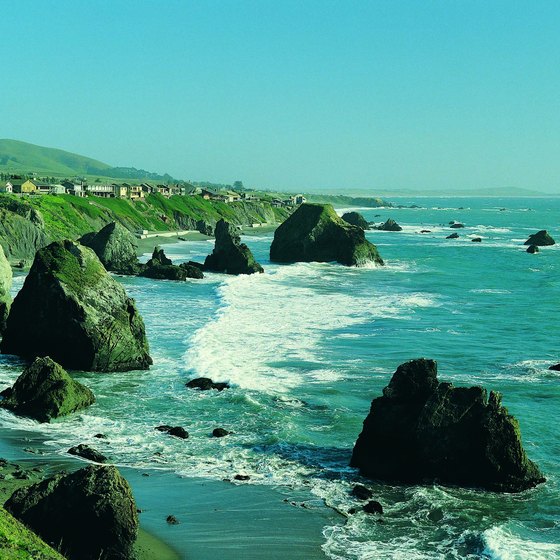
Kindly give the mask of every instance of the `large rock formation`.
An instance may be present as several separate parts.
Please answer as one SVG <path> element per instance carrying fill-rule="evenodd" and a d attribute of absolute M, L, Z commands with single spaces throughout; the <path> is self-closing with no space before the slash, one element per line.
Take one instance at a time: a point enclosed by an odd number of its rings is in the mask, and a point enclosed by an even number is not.
<path fill-rule="evenodd" d="M 133 369 L 147 369 L 151 363 L 144 325 L 132 299 L 128 297 L 122 286 L 109 275 L 93 251 L 71 241 L 54 242 L 37 252 L 34 262 L 22 288 L 13 302 L 1 346 L 2 353 L 18 355 L 27 358 L 47 355 L 65 367 L 81 370 L 100 371 L 123 371 Z"/>
<path fill-rule="evenodd" d="M 241 243 L 237 228 L 222 219 L 216 224 L 215 232 L 214 232 L 216 240 L 213 252 L 207 256 L 204 265 L 205 270 L 216 272 L 221 272 L 234 275 L 245 274 L 262 273 L 264 268 L 255 260 L 251 251 L 246 244 Z"/>
<path fill-rule="evenodd" d="M 522 446 L 518 423 L 501 404 L 501 396 L 491 391 L 489 397 L 482 387 L 454 387 L 449 383 L 438 381 L 436 361 L 419 359 L 400 365 L 381 396 L 373 400 L 362 431 L 354 447 L 350 466 L 358 467 L 363 475 L 370 478 L 411 483 L 436 482 L 486 488 L 496 491 L 515 492 L 530 488 L 544 481 L 538 467 L 528 459 Z"/>
<path fill-rule="evenodd" d="M 554 245 L 555 241 L 546 230 L 541 230 L 536 233 L 530 235 L 528 239 L 523 245 L 547 246 Z"/>
<path fill-rule="evenodd" d="M 2 246 L 0 244 L 0 335 L 4 332 L 8 315 L 12 300 L 10 292 L 12 285 L 12 270 L 5 256 Z"/>
<path fill-rule="evenodd" d="M 203 272 L 198 268 L 187 263 L 184 263 L 178 266 L 173 264 L 171 260 L 165 254 L 164 250 L 159 247 L 155 247 L 151 258 L 144 266 L 139 276 L 155 279 L 162 279 L 183 281 L 188 278 L 203 279 Z"/>
<path fill-rule="evenodd" d="M 342 219 L 348 223 L 355 226 L 359 227 L 364 230 L 368 230 L 370 229 L 368 221 L 364 217 L 363 215 L 355 211 L 350 211 L 352 212 L 347 212 L 342 215 Z"/>
<path fill-rule="evenodd" d="M 375 229 L 383 231 L 391 231 L 393 232 L 402 231 L 403 228 L 394 220 L 392 218 L 388 218 L 384 223 L 380 225 L 375 227 Z"/>
<path fill-rule="evenodd" d="M 4 407 L 19 415 L 27 416 L 42 422 L 48 422 L 52 419 L 78 411 L 94 403 L 95 398 L 91 390 L 71 378 L 61 366 L 48 357 L 43 358 L 36 358 L 34 362 L 26 368 L 16 381 L 8 396 L 0 402 L 0 406 Z"/>
<path fill-rule="evenodd" d="M 86 234 L 79 239 L 80 243 L 93 249 L 106 269 L 121 274 L 135 274 L 139 271 L 140 266 L 136 253 L 137 246 L 135 238 L 129 230 L 117 222 L 111 222 L 104 227 L 98 232 L 93 232 Z"/>
<path fill-rule="evenodd" d="M 135 502 L 128 484 L 115 467 L 90 466 L 67 475 L 60 474 L 36 484 L 17 490 L 5 504 L 6 510 L 59 550 L 70 560 L 128 560 L 133 558 L 133 546 L 138 530 L 138 518 Z"/>
<path fill-rule="evenodd" d="M 358 227 L 351 225 L 339 218 L 331 205 L 327 204 L 302 204 L 275 232 L 274 238 L 270 251 L 270 257 L 272 261 L 288 263 L 293 262 L 325 262 L 336 261 L 344 265 L 351 266 L 361 265 L 371 261 L 383 265 L 383 261 L 374 245 L 365 239 L 364 231 Z"/>

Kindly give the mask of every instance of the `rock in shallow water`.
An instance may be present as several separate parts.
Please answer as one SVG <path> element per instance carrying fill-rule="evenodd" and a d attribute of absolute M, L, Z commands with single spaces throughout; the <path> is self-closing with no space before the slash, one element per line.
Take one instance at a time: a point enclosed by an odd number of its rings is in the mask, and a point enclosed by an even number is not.
<path fill-rule="evenodd" d="M 134 300 L 128 297 L 123 287 L 109 275 L 93 251 L 69 240 L 53 243 L 37 252 L 34 262 L 22 288 L 13 302 L 1 346 L 2 353 L 18 355 L 27 358 L 39 356 L 50 356 L 64 367 L 87 371 L 124 371 L 134 369 L 147 369 L 151 363 L 144 324 L 134 304 Z"/>
<path fill-rule="evenodd" d="M 115 467 L 89 466 L 68 475 L 60 474 L 36 484 L 17 490 L 5 504 L 5 508 L 15 517 L 24 523 L 45 540 L 58 548 L 70 560 L 133 560 L 133 544 L 136 538 L 138 529 L 138 517 L 135 502 L 128 484 Z"/>
<path fill-rule="evenodd" d="M 524 244 L 525 245 L 546 246 L 555 245 L 555 240 L 548 234 L 547 230 L 541 230 L 534 234 L 530 235 L 528 239 Z"/>
<path fill-rule="evenodd" d="M 30 417 L 42 422 L 48 422 L 52 419 L 78 411 L 94 403 L 95 398 L 91 390 L 71 378 L 67 372 L 58 364 L 46 356 L 45 358 L 36 358 L 34 362 L 26 368 L 16 381 L 12 389 L 4 400 L 0 401 L 0 406 L 7 408 L 16 414 Z"/>
<path fill-rule="evenodd" d="M 390 217 L 387 221 L 380 225 L 375 227 L 375 229 L 383 231 L 388 231 L 395 232 L 402 231 L 403 228 L 394 220 Z"/>
<path fill-rule="evenodd" d="M 103 454 L 91 447 L 86 444 L 80 444 L 80 445 L 70 448 L 67 452 L 72 455 L 81 457 L 90 461 L 98 463 L 103 463 L 107 462 L 107 458 Z"/>
<path fill-rule="evenodd" d="M 221 391 L 230 387 L 228 383 L 222 382 L 213 382 L 211 378 L 202 377 L 200 378 L 196 378 L 186 383 L 187 388 L 197 389 L 202 391 L 214 389 Z"/>
<path fill-rule="evenodd" d="M 216 224 L 215 233 L 215 247 L 212 253 L 206 257 L 204 265 L 205 270 L 235 275 L 244 274 L 262 273 L 264 268 L 255 260 L 253 254 L 246 244 L 240 242 L 240 237 L 236 227 L 222 219 Z"/>
<path fill-rule="evenodd" d="M 367 240 L 363 230 L 346 222 L 338 217 L 332 206 L 328 204 L 302 204 L 290 217 L 276 229 L 270 251 L 270 257 L 272 261 L 285 263 L 302 262 L 328 262 L 335 261 L 348 266 L 362 265 L 372 261 L 382 266 L 383 261 L 374 245 Z"/>
<path fill-rule="evenodd" d="M 437 482 L 484 488 L 497 491 L 515 492 L 533 487 L 545 480 L 536 465 L 528 459 L 522 446 L 518 423 L 501 404 L 501 397 L 480 387 L 453 387 L 452 383 L 438 382 L 436 361 L 419 359 L 400 365 L 381 396 L 373 400 L 370 411 L 353 451 L 351 465 L 360 469 L 360 473 L 371 478 L 412 483 Z"/>

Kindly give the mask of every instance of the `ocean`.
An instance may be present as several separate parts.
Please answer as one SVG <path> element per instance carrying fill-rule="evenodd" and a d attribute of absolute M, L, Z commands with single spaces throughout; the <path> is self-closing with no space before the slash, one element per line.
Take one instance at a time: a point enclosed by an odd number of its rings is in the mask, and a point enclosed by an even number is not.
<path fill-rule="evenodd" d="M 154 365 L 149 371 L 108 374 L 76 373 L 76 377 L 93 389 L 98 402 L 83 413 L 44 426 L 0 410 L 0 434 L 17 433 L 43 445 L 47 456 L 62 457 L 70 446 L 85 442 L 99 449 L 121 467 L 219 481 L 241 474 L 251 476 L 246 485 L 279 488 L 295 494 L 306 509 L 332 508 L 343 512 L 359 504 L 349 493 L 356 481 L 368 485 L 386 510 L 383 519 L 365 514 L 325 518 L 317 556 L 332 559 L 560 559 L 560 439 L 557 432 L 560 409 L 560 372 L 547 370 L 549 365 L 560 362 L 560 324 L 555 318 L 560 302 L 560 243 L 529 255 L 523 245 L 529 234 L 545 228 L 560 242 L 560 198 L 407 198 L 392 200 L 414 208 L 357 209 L 369 220 L 380 222 L 391 217 L 404 227 L 402 232 L 368 231 L 366 237 L 376 244 L 387 266 L 352 268 L 326 263 L 271 264 L 267 258 L 273 233 L 249 234 L 242 237 L 266 271 L 261 275 L 233 277 L 209 273 L 204 280 L 181 283 L 129 277 L 117 277 L 136 302 L 146 324 Z M 363 479 L 348 465 L 352 449 L 373 398 L 378 397 L 399 364 L 421 356 L 438 361 L 439 378 L 460 385 L 480 385 L 503 393 L 503 404 L 519 419 L 525 449 L 547 477 L 547 483 L 526 492 L 511 495 L 448 487 L 387 485 Z M 214 240 L 181 242 L 164 246 L 167 256 L 178 262 L 203 259 L 212 249 Z M 202 392 L 185 389 L 185 382 L 200 375 L 231 383 L 230 390 Z M 0 389 L 14 382 L 21 370 L 21 362 L 10 357 L 0 358 Z M 185 442 L 153 430 L 160 424 L 182 425 L 191 435 Z M 159 488 L 172 502 L 177 496 L 172 482 Z M 234 432 L 225 438 L 210 437 L 217 426 Z M 188 538 L 183 539 L 178 552 L 189 558 Z M 220 555 L 222 560 L 244 557 L 236 551 Z M 452 219 L 465 223 L 465 229 L 449 229 Z M 303 557 L 286 549 L 284 560 Z M 22 286 L 23 277 L 15 278 L 14 293 Z M 107 435 L 106 441 L 93 438 L 98 431 Z M 178 533 L 189 530 L 187 524 L 174 528 Z M 305 524 L 306 516 L 298 512 L 298 524 Z M 444 238 L 455 230 L 460 239 Z"/>

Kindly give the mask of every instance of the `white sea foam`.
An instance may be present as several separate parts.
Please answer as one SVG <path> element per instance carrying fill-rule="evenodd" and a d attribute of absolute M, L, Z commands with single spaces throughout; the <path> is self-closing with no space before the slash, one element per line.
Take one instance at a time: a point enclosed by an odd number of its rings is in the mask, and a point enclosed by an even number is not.
<path fill-rule="evenodd" d="M 548 542 L 541 542 L 526 540 L 516 534 L 514 534 L 507 528 L 502 526 L 500 527 L 494 527 L 484 532 L 483 537 L 486 544 L 485 553 L 491 558 L 497 560 L 554 560 L 560 558 L 560 544 Z"/>
<path fill-rule="evenodd" d="M 218 290 L 221 305 L 215 317 L 195 333 L 185 356 L 186 365 L 200 376 L 223 379 L 243 388 L 274 393 L 287 391 L 306 381 L 301 366 L 303 361 L 312 378 L 315 372 L 330 370 L 319 350 L 319 344 L 327 334 L 344 330 L 377 317 L 400 319 L 406 317 L 417 308 L 437 305 L 432 296 L 422 293 L 398 294 L 368 293 L 366 298 L 337 287 L 344 278 L 333 265 L 313 263 L 279 267 L 263 275 L 243 276 L 227 279 Z M 367 273 L 358 269 L 354 273 Z"/>

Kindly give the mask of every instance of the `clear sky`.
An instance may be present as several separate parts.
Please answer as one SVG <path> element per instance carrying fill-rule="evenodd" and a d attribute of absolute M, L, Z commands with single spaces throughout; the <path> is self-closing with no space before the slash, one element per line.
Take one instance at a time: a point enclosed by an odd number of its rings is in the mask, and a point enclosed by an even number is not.
<path fill-rule="evenodd" d="M 238 1 L 92 0 L 2 0 L 0 136 L 76 152 L 116 165 L 140 167 L 178 177 L 229 183 L 240 178 L 248 186 L 297 188 L 452 189 L 521 187 L 560 193 L 560 1 L 441 0 L 389 1 L 271 0 Z"/>

